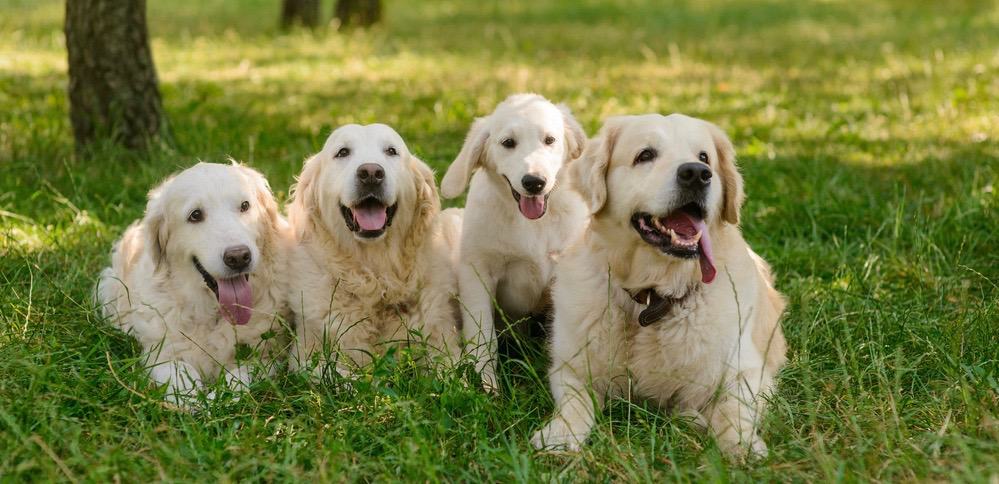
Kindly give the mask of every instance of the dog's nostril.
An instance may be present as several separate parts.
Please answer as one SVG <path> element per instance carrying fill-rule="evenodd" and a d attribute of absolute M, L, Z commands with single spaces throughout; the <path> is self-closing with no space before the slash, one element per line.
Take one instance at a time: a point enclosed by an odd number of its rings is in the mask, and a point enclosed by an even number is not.
<path fill-rule="evenodd" d="M 384 169 L 380 165 L 373 163 L 365 163 L 358 167 L 357 172 L 357 177 L 363 184 L 377 184 L 383 181 L 385 177 Z"/>
<path fill-rule="evenodd" d="M 522 179 L 522 185 L 526 191 L 532 194 L 537 194 L 541 192 L 544 188 L 546 184 L 546 179 L 533 175 L 527 174 Z"/>
<path fill-rule="evenodd" d="M 677 173 L 677 180 L 680 185 L 685 188 L 701 188 L 708 185 L 712 176 L 711 169 L 702 163 L 685 163 L 678 168 Z"/>
<path fill-rule="evenodd" d="M 232 247 L 226 249 L 223 255 L 223 260 L 226 266 L 234 270 L 243 270 L 248 266 L 252 259 L 251 252 L 248 247 L 244 245 Z"/>

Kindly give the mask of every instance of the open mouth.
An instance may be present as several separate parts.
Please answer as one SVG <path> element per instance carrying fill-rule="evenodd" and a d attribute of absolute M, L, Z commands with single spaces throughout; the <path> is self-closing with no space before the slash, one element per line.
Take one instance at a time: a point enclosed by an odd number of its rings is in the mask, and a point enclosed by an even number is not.
<path fill-rule="evenodd" d="M 664 216 L 658 217 L 645 212 L 638 212 L 632 215 L 631 220 L 632 226 L 645 242 L 658 248 L 661 252 L 675 257 L 687 259 L 699 258 L 703 283 L 711 283 L 716 275 L 708 230 L 704 220 L 704 207 L 693 201 Z"/>
<path fill-rule="evenodd" d="M 548 197 L 551 191 L 544 195 L 528 196 L 520 194 L 517 190 L 513 188 L 512 183 L 504 174 L 503 178 L 507 181 L 514 199 L 518 204 L 519 211 L 528 219 L 533 220 L 540 218 L 546 213 Z"/>
<path fill-rule="evenodd" d="M 340 209 L 349 230 L 364 238 L 375 238 L 381 236 L 391 224 L 398 205 L 387 206 L 377 197 L 372 194 L 355 203 L 351 208 L 341 204 Z"/>
<path fill-rule="evenodd" d="M 252 289 L 250 285 L 248 273 L 240 274 L 233 277 L 216 279 L 205 269 L 198 259 L 194 256 L 193 261 L 195 267 L 203 278 L 206 285 L 214 294 L 220 306 L 220 314 L 232 324 L 241 325 L 248 323 L 252 314 L 253 306 Z"/>

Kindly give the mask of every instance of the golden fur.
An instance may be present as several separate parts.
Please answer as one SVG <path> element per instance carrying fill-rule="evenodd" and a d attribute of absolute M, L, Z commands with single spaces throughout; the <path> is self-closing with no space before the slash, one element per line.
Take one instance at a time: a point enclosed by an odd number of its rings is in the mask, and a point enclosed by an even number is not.
<path fill-rule="evenodd" d="M 387 343 L 410 340 L 410 331 L 419 331 L 431 347 L 448 354 L 456 354 L 459 348 L 455 296 L 457 291 L 453 263 L 461 217 L 454 211 L 441 212 L 432 170 L 410 153 L 396 133 L 384 125 L 359 126 L 351 125 L 339 129 L 331 135 L 324 150 L 307 160 L 294 190 L 288 213 L 296 238 L 291 257 L 290 300 L 296 323 L 297 345 L 291 357 L 292 368 L 309 368 L 321 373 L 330 362 L 343 374 L 369 362 L 371 355 L 383 352 Z M 395 181 L 398 208 L 394 221 L 381 238 L 370 241 L 358 240 L 345 226 L 338 208 L 343 194 L 336 184 L 349 171 L 340 167 L 330 151 L 336 144 L 349 142 L 356 149 L 382 142 L 391 142 L 401 152 L 399 170 L 388 173 Z"/>
<path fill-rule="evenodd" d="M 251 368 L 235 359 L 236 343 L 243 343 L 259 350 L 265 360 L 270 361 L 280 349 L 280 338 L 262 339 L 263 334 L 279 328 L 286 311 L 284 270 L 286 246 L 291 236 L 262 175 L 248 167 L 201 163 L 168 179 L 151 191 L 145 217 L 131 225 L 113 248 L 111 266 L 102 271 L 96 293 L 104 315 L 115 325 L 136 338 L 146 351 L 152 380 L 167 386 L 167 398 L 186 405 L 193 394 L 222 373 L 229 384 L 243 389 L 252 377 Z M 192 256 L 198 257 L 213 275 L 225 270 L 215 261 L 232 241 L 245 242 L 256 250 L 255 264 L 249 280 L 253 293 L 253 314 L 246 325 L 232 325 L 219 314 L 219 302 L 192 264 Z M 196 226 L 185 221 L 191 206 L 202 208 L 208 213 L 206 220 Z M 241 216 L 234 213 L 241 200 L 252 202 L 250 210 Z M 222 223 L 229 223 L 222 232 L 210 230 Z"/>
<path fill-rule="evenodd" d="M 578 449 L 591 430 L 597 412 L 607 397 L 617 395 L 648 399 L 695 417 L 713 433 L 722 449 L 731 455 L 766 454 L 766 447 L 757 431 L 764 395 L 774 387 L 774 377 L 785 360 L 786 345 L 778 322 L 784 307 L 783 297 L 774 289 L 769 267 L 744 241 L 737 225 L 744 195 L 731 144 L 722 131 L 710 123 L 680 115 L 647 115 L 610 118 L 572 170 L 574 184 L 589 204 L 593 214 L 586 234 L 563 255 L 555 276 L 550 381 L 556 408 L 555 417 L 533 437 L 534 446 Z M 681 190 L 677 184 L 679 166 L 696 160 L 704 155 L 713 176 L 705 195 L 706 209 L 703 220 L 713 248 L 717 279 L 703 276 L 700 260 L 674 257 L 645 242 L 632 226 L 632 213 L 668 214 L 678 209 Z M 644 327 L 638 324 L 639 313 L 647 307 L 633 300 L 631 294 L 646 287 L 678 300 L 664 319 Z M 652 161 L 638 164 L 636 154 L 653 146 L 659 156 Z"/>

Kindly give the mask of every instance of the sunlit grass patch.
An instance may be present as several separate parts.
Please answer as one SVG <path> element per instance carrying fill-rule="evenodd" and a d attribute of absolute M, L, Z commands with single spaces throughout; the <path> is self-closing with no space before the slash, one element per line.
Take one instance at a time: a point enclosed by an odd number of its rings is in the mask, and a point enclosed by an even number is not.
<path fill-rule="evenodd" d="M 146 154 L 128 154 L 112 146 L 96 146 L 89 157 L 74 157 L 68 114 L 61 1 L 0 0 L 0 450 L 0 474 L 15 479 L 173 479 L 340 480 L 345 474 L 365 480 L 988 480 L 999 474 L 999 330 L 999 219 L 996 186 L 999 168 L 999 6 L 992 2 L 728 1 L 558 0 L 388 2 L 386 23 L 368 32 L 279 31 L 277 0 L 149 2 L 149 24 L 168 122 L 167 141 Z M 230 155 L 263 171 L 282 202 L 304 159 L 317 150 L 333 127 L 350 122 L 391 124 L 440 175 L 455 156 L 469 125 L 512 91 L 533 90 L 568 104 L 590 134 L 610 115 L 646 112 L 683 112 L 709 119 L 728 131 L 736 146 L 749 193 L 741 225 L 748 241 L 774 265 L 778 286 L 791 301 L 784 325 L 792 351 L 763 430 L 772 457 L 744 466 L 725 462 L 712 442 L 681 418 L 640 403 L 613 402 L 584 453 L 566 456 L 537 453 L 526 442 L 551 411 L 542 344 L 509 345 L 503 395 L 488 396 L 469 384 L 468 372 L 438 375 L 417 371 L 405 352 L 384 360 L 355 388 L 284 374 L 260 382 L 241 400 L 224 399 L 201 415 L 177 414 L 162 407 L 142 373 L 137 345 L 99 319 L 91 304 L 93 284 L 121 230 L 143 214 L 147 191 L 166 175 L 202 160 L 224 162 Z"/>

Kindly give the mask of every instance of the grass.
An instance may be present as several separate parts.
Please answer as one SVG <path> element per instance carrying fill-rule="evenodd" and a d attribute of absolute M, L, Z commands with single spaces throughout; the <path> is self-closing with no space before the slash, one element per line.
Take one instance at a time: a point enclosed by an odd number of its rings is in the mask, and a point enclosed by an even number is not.
<path fill-rule="evenodd" d="M 61 1 L 0 0 L 0 480 L 10 480 L 445 480 L 792 480 L 796 481 L 999 480 L 999 208 L 995 186 L 999 162 L 999 8 L 994 2 L 716 0 L 705 2 L 520 0 L 389 2 L 387 23 L 369 33 L 277 32 L 277 0 L 148 2 L 152 44 L 170 124 L 170 143 L 140 156 L 98 146 L 91 157 L 75 158 L 68 123 Z M 729 132 L 737 146 L 750 197 L 743 211 L 746 237 L 772 264 L 790 303 L 784 322 L 791 352 L 763 430 L 772 455 L 751 465 L 727 463 L 711 441 L 677 418 L 640 405 L 614 402 L 583 453 L 566 456 L 535 453 L 526 440 L 553 410 L 543 377 L 544 356 L 536 343 L 503 365 L 504 394 L 495 398 L 463 385 L 463 374 L 431 375 L 415 367 L 406 352 L 385 357 L 354 390 L 286 375 L 257 383 L 243 400 L 222 398 L 198 416 L 169 411 L 143 378 L 136 344 L 98 319 L 88 299 L 114 238 L 143 211 L 145 192 L 165 175 L 200 160 L 221 161 L 229 154 L 264 171 L 282 200 L 307 154 L 316 151 L 331 128 L 346 122 L 385 122 L 396 127 L 416 153 L 441 172 L 453 158 L 473 117 L 485 113 L 508 93 L 531 89 L 568 103 L 591 134 L 608 114 L 679 111 L 713 120 Z"/>

